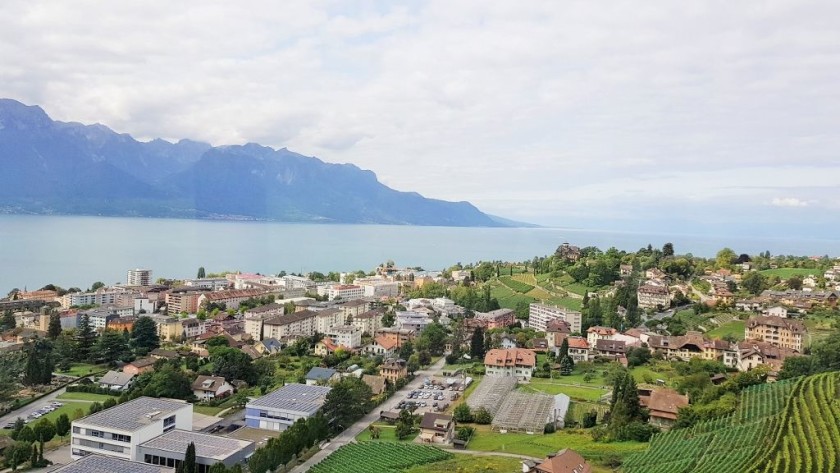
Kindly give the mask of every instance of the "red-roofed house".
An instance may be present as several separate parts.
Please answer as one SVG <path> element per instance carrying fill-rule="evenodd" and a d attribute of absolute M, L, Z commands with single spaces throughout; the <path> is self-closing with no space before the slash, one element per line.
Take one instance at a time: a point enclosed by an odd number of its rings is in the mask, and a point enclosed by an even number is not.
<path fill-rule="evenodd" d="M 536 364 L 536 354 L 532 350 L 517 348 L 512 349 L 493 349 L 486 353 L 484 362 L 487 376 L 514 376 L 520 379 L 526 380 L 530 379 Z"/>
<path fill-rule="evenodd" d="M 399 341 L 391 337 L 380 336 L 376 337 L 373 343 L 364 348 L 366 352 L 375 355 L 381 355 L 387 358 L 394 356 L 399 346 Z"/>
<path fill-rule="evenodd" d="M 590 347 L 594 348 L 598 340 L 612 340 L 614 336 L 618 333 L 616 329 L 609 327 L 597 326 L 593 326 L 588 328 L 587 333 L 587 341 Z"/>

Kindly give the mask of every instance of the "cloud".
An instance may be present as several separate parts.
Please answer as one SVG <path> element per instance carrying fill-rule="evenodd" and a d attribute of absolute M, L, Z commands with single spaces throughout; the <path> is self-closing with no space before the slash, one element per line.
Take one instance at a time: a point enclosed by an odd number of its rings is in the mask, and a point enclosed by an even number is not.
<path fill-rule="evenodd" d="M 780 198 L 772 198 L 771 205 L 779 207 L 806 207 L 810 204 L 808 201 L 804 201 L 797 198 L 792 197 Z"/>
<path fill-rule="evenodd" d="M 840 17 L 840 2 L 775 0 L 760 4 L 711 2 L 688 5 L 661 0 L 612 2 L 609 9 L 589 1 L 480 2 L 461 1 L 373 2 L 250 2 L 247 7 L 219 0 L 193 4 L 153 0 L 141 3 L 7 0 L 0 21 L 0 95 L 40 105 L 54 118 L 87 123 L 100 122 L 139 138 L 196 139 L 218 144 L 257 142 L 374 170 L 387 185 L 437 198 L 467 200 L 492 213 L 548 223 L 586 216 L 630 220 L 638 209 L 663 201 L 678 206 L 696 203 L 697 218 L 725 213 L 736 199 L 746 213 L 793 194 L 813 208 L 838 205 L 840 101 L 840 31 L 833 20 Z"/>

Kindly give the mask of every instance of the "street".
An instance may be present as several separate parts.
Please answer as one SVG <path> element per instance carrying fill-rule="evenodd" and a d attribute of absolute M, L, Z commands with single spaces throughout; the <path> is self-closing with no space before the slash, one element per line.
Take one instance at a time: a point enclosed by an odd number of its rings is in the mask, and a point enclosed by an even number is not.
<path fill-rule="evenodd" d="M 369 425 L 380 419 L 380 411 L 385 410 L 389 410 L 387 406 L 393 406 L 399 399 L 403 398 L 411 391 L 420 388 L 423 384 L 423 379 L 434 375 L 441 370 L 445 363 L 445 358 L 442 358 L 425 370 L 421 370 L 415 373 L 415 378 L 409 383 L 397 392 L 387 401 L 381 405 L 375 407 L 372 411 L 328 442 L 323 448 L 304 463 L 294 468 L 291 473 L 304 473 L 321 461 L 326 458 L 340 447 L 353 441 L 358 434 L 367 429 Z"/>

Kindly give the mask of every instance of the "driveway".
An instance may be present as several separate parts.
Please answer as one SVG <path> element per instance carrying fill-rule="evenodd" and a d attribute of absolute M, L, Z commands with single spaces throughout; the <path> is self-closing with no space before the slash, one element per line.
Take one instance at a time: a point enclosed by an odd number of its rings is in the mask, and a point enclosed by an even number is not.
<path fill-rule="evenodd" d="M 371 424 L 380 419 L 380 411 L 385 410 L 389 410 L 384 406 L 395 405 L 394 401 L 403 398 L 413 390 L 419 389 L 423 384 L 424 378 L 433 376 L 441 370 L 445 363 L 445 357 L 442 357 L 440 360 L 426 369 L 416 372 L 413 380 L 397 392 L 387 401 L 381 405 L 375 407 L 372 411 L 328 442 L 323 448 L 304 463 L 294 468 L 291 473 L 304 473 L 321 461 L 326 458 L 343 445 L 353 442 L 356 436 L 367 428 Z"/>
<path fill-rule="evenodd" d="M 10 422 L 14 422 L 19 417 L 26 419 L 28 414 L 48 405 L 55 400 L 59 395 L 63 394 L 67 389 L 62 388 L 50 394 L 49 394 L 38 400 L 0 417 L 0 427 L 6 426 L 5 425 Z"/>

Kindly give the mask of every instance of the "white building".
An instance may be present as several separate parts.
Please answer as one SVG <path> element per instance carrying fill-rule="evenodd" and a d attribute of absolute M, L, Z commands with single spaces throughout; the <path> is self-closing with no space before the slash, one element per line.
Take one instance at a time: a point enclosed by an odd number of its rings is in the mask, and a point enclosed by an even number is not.
<path fill-rule="evenodd" d="M 316 331 L 319 333 L 328 333 L 334 326 L 345 325 L 347 320 L 347 317 L 341 309 L 334 308 L 323 310 L 319 310 L 315 312 L 316 316 Z"/>
<path fill-rule="evenodd" d="M 288 384 L 266 395 L 246 403 L 245 422 L 248 427 L 278 431 L 282 431 L 286 429 L 299 419 L 305 419 L 311 417 L 322 407 L 331 388 L 323 386 L 309 386 L 301 384 Z"/>
<path fill-rule="evenodd" d="M 348 285 L 334 284 L 326 287 L 326 293 L 328 300 L 332 301 L 336 299 L 347 300 L 361 299 L 365 297 L 365 291 L 363 287 L 356 285 Z"/>
<path fill-rule="evenodd" d="M 150 286 L 151 284 L 152 271 L 149 269 L 137 269 L 128 270 L 127 273 L 126 285 L 131 286 Z"/>
<path fill-rule="evenodd" d="M 545 332 L 547 328 L 548 323 L 553 320 L 562 320 L 568 323 L 573 333 L 580 333 L 582 326 L 582 316 L 581 312 L 575 311 L 558 306 L 551 306 L 539 303 L 531 303 L 529 309 L 528 327 L 533 328 L 538 331 Z"/>
<path fill-rule="evenodd" d="M 333 340 L 336 345 L 343 346 L 351 349 L 355 349 L 361 346 L 362 330 L 354 325 L 337 325 L 332 327 L 326 332 L 326 336 Z"/>
<path fill-rule="evenodd" d="M 428 324 L 432 323 L 434 321 L 425 314 L 412 311 L 397 311 L 396 314 L 395 328 L 411 330 L 417 334 L 422 332 Z"/>
<path fill-rule="evenodd" d="M 183 329 L 183 333 L 186 338 L 192 338 L 197 337 L 206 333 L 207 329 L 207 325 L 205 321 L 195 318 L 187 318 L 189 319 L 182 320 L 181 323 Z"/>
<path fill-rule="evenodd" d="M 274 317 L 263 321 L 263 339 L 268 338 L 274 338 L 279 340 L 289 336 L 312 336 L 316 331 L 316 317 L 317 313 L 309 310 L 303 310 L 284 315 Z"/>
<path fill-rule="evenodd" d="M 183 282 L 185 286 L 207 289 L 214 291 L 222 290 L 226 289 L 230 283 L 227 278 L 208 278 L 186 279 Z"/>
<path fill-rule="evenodd" d="M 506 377 L 515 377 L 521 380 L 527 380 L 531 378 L 536 364 L 536 354 L 532 350 L 515 348 L 513 349 L 493 349 L 487 352 L 485 356 L 484 363 L 487 376 Z"/>
<path fill-rule="evenodd" d="M 384 297 L 389 298 L 397 297 L 399 294 L 399 282 L 389 280 L 382 278 L 371 278 L 367 278 L 357 279 L 354 283 L 362 287 L 364 297 L 368 297 L 380 299 Z"/>
<path fill-rule="evenodd" d="M 244 331 L 250 335 L 253 340 L 258 341 L 263 340 L 263 324 L 265 320 L 278 316 L 284 315 L 285 311 L 285 305 L 278 303 L 274 303 L 246 310 L 244 313 Z"/>
<path fill-rule="evenodd" d="M 77 459 L 92 454 L 99 454 L 134 461 L 142 461 L 137 453 L 139 445 L 174 429 L 192 430 L 193 413 L 192 404 L 179 400 L 145 397 L 135 399 L 77 420 L 72 422 L 71 439 L 71 457 Z"/>
<path fill-rule="evenodd" d="M 62 308 L 69 308 L 74 306 L 117 304 L 121 303 L 121 296 L 131 294 L 126 288 L 111 288 L 107 289 L 101 288 L 95 292 L 81 293 L 69 293 L 61 297 L 61 302 Z"/>

